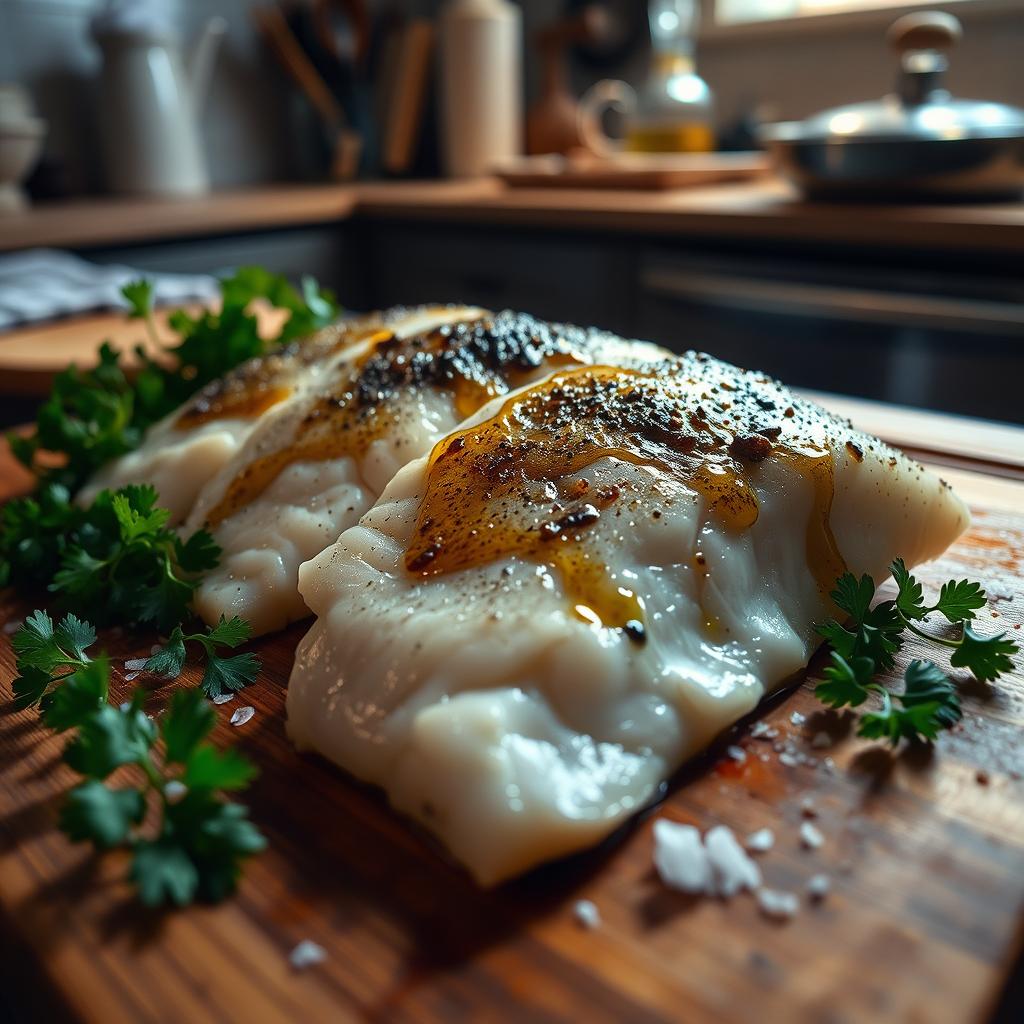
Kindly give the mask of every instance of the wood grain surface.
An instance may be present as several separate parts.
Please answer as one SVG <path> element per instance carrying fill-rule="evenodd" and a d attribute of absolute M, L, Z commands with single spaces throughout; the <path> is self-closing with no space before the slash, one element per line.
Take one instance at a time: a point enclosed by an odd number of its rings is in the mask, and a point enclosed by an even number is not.
<path fill-rule="evenodd" d="M 247 801 L 271 848 L 249 864 L 237 897 L 218 907 L 151 915 L 131 906 L 118 855 L 98 859 L 55 830 L 57 807 L 73 778 L 59 761 L 61 741 L 38 727 L 35 712 L 12 712 L 8 699 L 13 667 L 7 632 L 0 639 L 0 932 L 8 978 L 25 1019 L 131 1022 L 421 1021 L 968 1022 L 988 1020 L 1020 952 L 1024 890 L 1023 673 L 987 687 L 963 678 L 965 720 L 931 750 L 910 748 L 895 754 L 851 736 L 846 717 L 823 712 L 811 693 L 813 675 L 757 714 L 815 763 L 782 764 L 772 742 L 751 737 L 748 720 L 670 782 L 662 803 L 593 851 L 546 867 L 491 892 L 480 891 L 420 833 L 389 810 L 380 795 L 316 757 L 298 755 L 284 737 L 283 693 L 301 625 L 255 645 L 265 663 L 260 679 L 233 702 L 217 708 L 217 743 L 238 745 L 262 767 Z M 687 898 L 662 888 L 652 870 L 652 821 L 658 814 L 700 826 L 726 823 L 741 835 L 766 825 L 776 831 L 776 847 L 760 858 L 767 884 L 801 893 L 802 911 L 788 924 L 766 920 L 748 895 L 727 902 Z M 943 559 L 920 572 L 928 586 L 964 574 L 985 581 L 993 600 L 983 625 L 1023 634 L 1024 484 L 957 470 L 954 480 L 974 509 L 974 527 Z M 797 834 L 807 796 L 812 797 L 825 844 L 818 852 L 801 849 Z M 289 951 L 304 938 L 325 948 L 326 961 L 299 973 L 289 966 Z M 116 659 L 147 653 L 154 637 L 106 635 L 102 641 Z M 573 920 L 574 902 L 586 898 L 597 904 L 603 924 L 588 932 Z M 802 896 L 810 877 L 828 873 L 833 892 L 816 906 Z M 13 625 L 27 609 L 9 598 L 0 601 L 0 619 Z M 234 729 L 227 720 L 240 703 L 257 709 L 250 723 Z M 748 754 L 741 765 L 725 754 L 726 743 L 739 744 Z M 823 731 L 834 741 L 830 748 L 811 747 L 810 738 Z M 1 465 L 0 480 L 9 491 L 20 483 Z M 152 694 L 153 712 L 167 697 L 167 685 Z"/>

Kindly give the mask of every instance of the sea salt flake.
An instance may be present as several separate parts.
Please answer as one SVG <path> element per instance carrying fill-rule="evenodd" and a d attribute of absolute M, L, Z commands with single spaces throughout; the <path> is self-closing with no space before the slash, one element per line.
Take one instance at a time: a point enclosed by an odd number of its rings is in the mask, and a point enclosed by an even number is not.
<path fill-rule="evenodd" d="M 251 706 L 245 706 L 237 709 L 232 713 L 230 720 L 231 725 L 236 726 L 240 726 L 245 724 L 252 719 L 255 713 L 255 708 Z"/>
<path fill-rule="evenodd" d="M 800 836 L 801 844 L 808 849 L 819 849 L 824 843 L 824 837 L 820 830 L 809 821 L 804 821 L 800 827 Z"/>
<path fill-rule="evenodd" d="M 747 757 L 746 751 L 740 747 L 735 745 L 731 745 L 727 747 L 726 753 L 731 759 L 741 764 L 746 761 Z"/>
<path fill-rule="evenodd" d="M 807 892 L 811 900 L 816 901 L 821 901 L 827 896 L 831 888 L 831 881 L 828 875 L 822 874 L 816 874 L 807 882 Z"/>
<path fill-rule="evenodd" d="M 292 950 L 289 956 L 290 965 L 296 970 L 302 970 L 325 961 L 327 956 L 326 950 L 318 944 L 308 939 L 299 942 Z"/>
<path fill-rule="evenodd" d="M 762 913 L 767 917 L 778 920 L 788 920 L 793 918 L 799 910 L 799 902 L 797 896 L 791 892 L 763 888 L 758 891 L 757 896 L 758 905 Z"/>
<path fill-rule="evenodd" d="M 720 895 L 728 898 L 743 889 L 757 889 L 761 883 L 761 870 L 739 843 L 731 829 L 720 825 L 709 830 L 704 837 L 704 844 L 708 860 L 712 871 L 713 891 Z"/>
<path fill-rule="evenodd" d="M 164 786 L 164 795 L 169 803 L 174 804 L 178 802 L 184 797 L 187 792 L 187 786 L 179 780 L 170 780 Z"/>
<path fill-rule="evenodd" d="M 745 841 L 745 845 L 748 851 L 760 853 L 769 851 L 774 845 L 775 839 L 773 831 L 769 828 L 765 827 L 758 830 L 748 835 Z"/>
<path fill-rule="evenodd" d="M 135 671 L 125 673 L 124 677 L 125 681 L 132 681 L 138 677 L 142 673 Z"/>
<path fill-rule="evenodd" d="M 138 672 L 144 669 L 148 658 L 137 658 L 135 659 L 129 659 L 124 662 L 124 667 L 126 671 L 133 672 Z"/>
<path fill-rule="evenodd" d="M 763 721 L 759 721 L 755 723 L 750 732 L 751 738 L 758 739 L 772 739 L 778 735 L 777 730 L 773 728 Z"/>
<path fill-rule="evenodd" d="M 811 739 L 811 747 L 815 749 L 829 749 L 832 745 L 832 738 L 826 731 L 817 731 Z"/>
<path fill-rule="evenodd" d="M 779 762 L 788 767 L 794 767 L 799 766 L 800 762 L 799 758 L 788 751 L 785 751 L 779 754 Z"/>
<path fill-rule="evenodd" d="M 660 878 L 667 887 L 689 893 L 703 893 L 711 891 L 712 875 L 711 863 L 701 839 L 699 830 L 693 826 L 660 819 L 654 822 L 654 864 Z"/>
<path fill-rule="evenodd" d="M 216 705 L 222 705 L 234 699 L 235 695 L 234 693 L 223 693 L 225 694 L 220 694 L 212 698 L 212 702 Z"/>
<path fill-rule="evenodd" d="M 586 930 L 594 930 L 600 927 L 601 923 L 601 919 L 599 911 L 596 905 L 591 900 L 581 899 L 574 904 L 573 910 L 573 914 L 578 924 Z"/>
<path fill-rule="evenodd" d="M 790 722 L 795 726 L 802 726 L 806 721 L 806 716 L 798 711 L 793 711 L 790 716 Z"/>

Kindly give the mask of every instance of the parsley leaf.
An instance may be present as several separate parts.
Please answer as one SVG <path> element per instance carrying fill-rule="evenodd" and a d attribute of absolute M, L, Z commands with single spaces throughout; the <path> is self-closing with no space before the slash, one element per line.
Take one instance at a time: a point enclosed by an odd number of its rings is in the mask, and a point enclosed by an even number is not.
<path fill-rule="evenodd" d="M 169 903 L 179 906 L 185 906 L 194 900 L 198 889 L 199 877 L 197 868 L 187 851 L 176 840 L 174 836 L 163 836 L 155 840 L 142 840 L 135 846 L 129 878 L 136 885 L 140 901 L 144 906 L 154 907 Z"/>
<path fill-rule="evenodd" d="M 119 766 L 129 764 L 140 764 L 146 761 L 156 733 L 156 727 L 141 709 L 141 692 L 124 711 L 106 703 L 79 723 L 77 736 L 65 748 L 64 761 L 75 771 L 90 778 L 105 779 Z"/>
<path fill-rule="evenodd" d="M 219 550 L 206 532 L 200 531 L 183 544 L 175 531 L 167 526 L 169 512 L 157 506 L 157 492 L 149 485 L 129 485 L 115 492 L 103 491 L 63 539 L 63 553 L 48 589 L 58 595 L 59 604 L 73 611 L 89 612 L 102 623 L 139 624 L 151 623 L 162 629 L 169 629 L 187 617 L 189 605 L 198 582 L 195 576 L 196 567 L 209 568 Z"/>
<path fill-rule="evenodd" d="M 201 685 L 204 692 L 211 698 L 240 690 L 255 679 L 261 666 L 259 659 L 249 652 L 227 658 L 217 652 L 218 647 L 235 648 L 246 641 L 252 632 L 249 624 L 236 616 L 229 620 L 222 615 L 217 625 L 205 632 L 185 634 L 176 626 L 166 645 L 147 660 L 144 669 L 171 678 L 179 676 L 184 664 L 187 643 L 194 642 L 202 645 L 207 661 Z"/>
<path fill-rule="evenodd" d="M 266 842 L 240 805 L 229 803 L 221 794 L 246 787 L 256 775 L 256 769 L 236 748 L 220 752 L 206 741 L 215 723 L 215 712 L 198 689 L 176 690 L 158 726 L 144 711 L 145 691 L 137 690 L 130 701 L 115 707 L 109 701 L 110 665 L 105 655 L 90 661 L 85 650 L 96 641 L 93 626 L 69 615 L 55 626 L 48 613 L 36 610 L 13 638 L 20 674 L 20 704 L 40 703 L 44 723 L 58 732 L 76 730 L 63 752 L 66 764 L 85 778 L 66 797 L 58 823 L 72 841 L 90 841 L 99 849 L 126 846 L 133 851 L 130 875 L 142 903 L 183 905 L 198 897 L 219 901 L 233 890 L 245 858 L 264 849 Z M 176 628 L 171 650 L 154 657 L 182 661 L 185 641 L 195 638 L 212 652 L 218 646 L 237 646 L 249 636 L 248 625 L 234 617 L 204 633 L 186 637 Z M 127 529 L 162 528 L 156 520 L 145 526 L 148 509 L 125 506 Z M 140 785 L 110 786 L 105 780 L 119 768 L 140 780 Z"/>
<path fill-rule="evenodd" d="M 865 574 L 858 580 L 852 573 L 846 572 L 837 580 L 835 589 L 831 594 L 832 599 L 838 607 L 849 614 L 855 622 L 861 623 L 867 613 L 874 595 L 875 587 L 873 579 Z"/>
<path fill-rule="evenodd" d="M 145 279 L 141 279 L 129 283 L 122 287 L 121 293 L 128 304 L 127 316 L 131 319 L 148 319 L 152 314 L 153 308 L 154 288 L 153 283 Z"/>
<path fill-rule="evenodd" d="M 201 692 L 194 690 L 178 690 L 172 697 L 168 710 L 161 724 L 161 734 L 165 747 L 165 758 L 168 763 L 186 763 L 204 738 L 212 731 L 216 721 L 213 709 L 203 698 Z"/>
<path fill-rule="evenodd" d="M 1000 675 L 1013 669 L 1013 663 L 1010 656 L 1018 653 L 1018 647 L 1014 642 L 1005 640 L 1005 633 L 988 637 L 978 634 L 965 622 L 962 639 L 950 659 L 950 664 L 955 667 L 967 667 L 979 681 L 994 681 Z"/>
<path fill-rule="evenodd" d="M 42 700 L 42 715 L 44 723 L 56 732 L 62 732 L 74 727 L 83 721 L 92 713 L 100 709 L 108 700 L 109 680 L 109 664 L 102 658 L 92 662 L 68 676 L 62 678 L 59 685 Z"/>
<path fill-rule="evenodd" d="M 903 560 L 898 558 L 891 565 L 891 573 L 898 586 L 898 596 L 895 603 L 897 608 L 906 618 L 916 620 L 922 619 L 927 613 L 923 599 L 923 591 L 921 585 L 908 571 Z"/>
<path fill-rule="evenodd" d="M 987 600 L 986 595 L 980 584 L 966 580 L 950 581 L 942 585 L 938 600 L 933 610 L 938 611 L 953 623 L 974 619 L 976 610 L 984 606 Z"/>
<path fill-rule="evenodd" d="M 73 841 L 91 841 L 97 848 L 108 849 L 124 843 L 132 826 L 141 823 L 145 814 L 145 800 L 142 792 L 137 789 L 112 789 L 96 779 L 89 779 L 70 791 L 59 816 L 59 827 Z"/>
<path fill-rule="evenodd" d="M 902 738 L 933 741 L 941 730 L 953 727 L 963 715 L 953 681 L 931 661 L 912 661 L 905 671 L 903 693 L 893 693 L 874 677 L 893 666 L 905 631 L 950 650 L 950 666 L 969 668 L 980 681 L 991 681 L 1014 667 L 1011 658 L 1019 648 L 1003 634 L 987 637 L 975 632 L 969 623 L 987 598 L 979 583 L 952 580 L 942 585 L 936 604 L 928 606 L 921 584 L 909 571 L 903 559 L 896 558 L 890 567 L 898 592 L 895 601 L 881 601 L 872 608 L 874 585 L 872 578 L 844 573 L 838 580 L 831 599 L 854 620 L 849 628 L 832 619 L 817 626 L 817 631 L 831 646 L 831 660 L 814 692 L 825 704 L 835 708 L 861 706 L 872 691 L 881 695 L 883 708 L 861 714 L 857 734 L 898 743 Z M 962 628 L 959 640 L 932 634 L 921 627 L 931 612 L 938 612 Z"/>
<path fill-rule="evenodd" d="M 867 698 L 875 664 L 868 657 L 856 657 L 849 661 L 834 650 L 831 664 L 824 671 L 825 679 L 816 686 L 815 694 L 824 703 L 834 708 L 861 705 Z"/>
<path fill-rule="evenodd" d="M 45 611 L 37 610 L 27 617 L 23 625 L 13 636 L 12 645 L 20 665 L 37 668 L 51 674 L 58 665 L 71 664 L 81 664 L 88 660 L 84 651 L 96 641 L 96 633 L 92 626 L 70 614 L 64 617 L 55 629 L 52 619 Z"/>

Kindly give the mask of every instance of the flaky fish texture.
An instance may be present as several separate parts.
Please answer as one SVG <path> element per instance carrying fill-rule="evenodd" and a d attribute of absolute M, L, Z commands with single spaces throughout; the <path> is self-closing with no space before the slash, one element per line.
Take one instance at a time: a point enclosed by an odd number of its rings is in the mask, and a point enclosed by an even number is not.
<path fill-rule="evenodd" d="M 429 451 L 433 444 L 493 397 L 563 366 L 607 361 L 624 362 L 656 358 L 663 350 L 596 331 L 548 324 L 522 314 L 486 312 L 473 307 L 439 306 L 386 311 L 371 320 L 361 339 L 318 375 L 313 385 L 297 390 L 267 413 L 236 452 L 198 494 L 186 523 L 186 530 L 208 528 L 223 551 L 219 567 L 206 575 L 195 596 L 196 611 L 212 624 L 222 615 L 244 617 L 259 635 L 309 615 L 298 589 L 298 566 L 334 542 L 341 532 L 357 523 L 401 466 Z"/>
<path fill-rule="evenodd" d="M 393 805 L 435 834 L 482 885 L 495 884 L 545 861 L 596 843 L 651 800 L 675 769 L 806 665 L 820 641 L 814 625 L 835 612 L 828 594 L 842 570 L 882 577 L 896 555 L 911 565 L 936 557 L 968 526 L 968 511 L 946 484 L 917 464 L 764 376 L 692 353 L 627 369 L 610 366 L 570 367 L 492 401 L 424 456 L 399 469 L 375 505 L 331 547 L 301 567 L 298 588 L 317 619 L 299 647 L 287 695 L 288 733 L 299 747 L 319 752 L 356 776 L 383 787 Z"/>
<path fill-rule="evenodd" d="M 161 506 L 171 510 L 171 525 L 181 524 L 191 511 L 202 488 L 224 467 L 262 420 L 278 404 L 316 388 L 322 375 L 337 363 L 346 361 L 348 349 L 381 325 L 380 313 L 336 325 L 250 360 L 198 392 L 189 401 L 149 429 L 140 447 L 103 467 L 78 494 L 79 503 L 89 504 L 102 489 L 115 489 L 130 484 L 150 484 L 156 488 Z"/>

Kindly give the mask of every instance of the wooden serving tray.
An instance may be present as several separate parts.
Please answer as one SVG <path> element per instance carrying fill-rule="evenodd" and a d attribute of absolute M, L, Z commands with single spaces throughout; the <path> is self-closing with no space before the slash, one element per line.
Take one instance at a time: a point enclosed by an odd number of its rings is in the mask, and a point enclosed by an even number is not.
<path fill-rule="evenodd" d="M 234 702 L 218 707 L 217 743 L 239 745 L 262 769 L 247 800 L 271 847 L 248 865 L 238 896 L 222 905 L 161 914 L 142 912 L 128 901 L 122 860 L 71 845 L 55 828 L 57 806 L 73 778 L 59 760 L 62 741 L 39 728 L 35 712 L 14 713 L 9 704 L 13 663 L 7 635 L 0 636 L 0 930 L 5 948 L 6 999 L 29 1019 L 117 1022 L 470 1021 L 685 1021 L 974 1022 L 988 1019 L 1020 954 L 1024 880 L 1023 673 L 990 686 L 966 684 L 963 723 L 929 750 L 908 748 L 893 757 L 877 745 L 853 739 L 846 718 L 822 712 L 808 680 L 761 711 L 760 717 L 818 762 L 790 767 L 744 723 L 674 779 L 660 808 L 637 819 L 598 849 L 546 867 L 492 892 L 481 891 L 424 836 L 388 809 L 382 797 L 317 757 L 297 755 L 284 735 L 284 689 L 303 624 L 255 644 L 265 666 L 260 678 Z M 749 895 L 727 902 L 686 898 L 661 887 L 652 870 L 651 822 L 657 814 L 707 827 L 721 821 L 741 835 L 766 825 L 776 831 L 776 847 L 760 859 L 768 885 L 802 892 L 810 876 L 825 871 L 834 881 L 829 898 L 782 925 L 763 918 Z M 1024 483 L 954 468 L 946 474 L 973 506 L 974 527 L 943 559 L 919 572 L 928 586 L 967 575 L 986 583 L 993 601 L 983 625 L 1018 632 L 1024 610 Z M 800 848 L 801 801 L 813 796 L 826 845 L 814 853 Z M 289 951 L 305 938 L 326 948 L 327 960 L 300 973 L 289 966 Z M 115 659 L 148 653 L 152 637 L 102 637 Z M 603 924 L 587 932 L 574 921 L 573 904 L 583 897 L 597 904 Z M 256 716 L 240 729 L 227 724 L 232 708 L 251 703 Z M 0 601 L 0 620 L 12 621 L 27 610 L 9 598 Z M 25 482 L 0 462 L 0 482 L 9 493 Z M 836 739 L 832 749 L 811 748 L 808 736 L 823 730 Z M 747 750 L 743 765 L 725 755 L 727 742 Z M 153 710 L 167 697 L 168 686 L 153 693 Z"/>
<path fill-rule="evenodd" d="M 567 157 L 548 155 L 517 158 L 494 168 L 495 173 L 507 186 L 530 188 L 573 188 L 662 190 L 695 187 L 727 182 L 745 181 L 765 176 L 770 171 L 770 162 L 765 154 L 754 152 L 731 153 L 655 154 L 621 154 L 613 158 L 602 158 L 587 154 Z"/>

